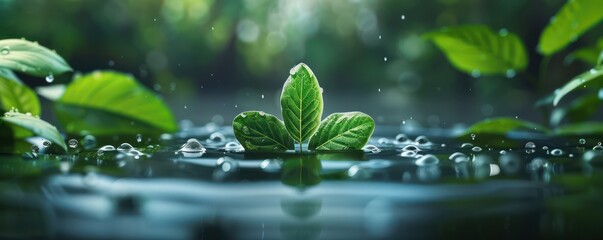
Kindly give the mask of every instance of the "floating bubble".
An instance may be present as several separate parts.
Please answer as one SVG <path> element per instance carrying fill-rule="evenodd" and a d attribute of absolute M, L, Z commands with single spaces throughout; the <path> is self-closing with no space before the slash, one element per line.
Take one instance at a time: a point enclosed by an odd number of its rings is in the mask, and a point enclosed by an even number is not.
<path fill-rule="evenodd" d="M 241 145 L 240 143 L 233 141 L 229 141 L 231 142 L 226 143 L 223 149 L 227 151 L 235 151 L 233 152 L 239 151 L 243 151 L 244 149 Z"/>
<path fill-rule="evenodd" d="M 586 140 L 582 138 L 581 139 L 580 138 L 578 142 L 580 142 L 578 143 L 582 145 L 586 144 Z"/>
<path fill-rule="evenodd" d="M 536 143 L 531 142 L 527 142 L 525 145 L 526 153 L 530 154 L 535 152 L 536 145 L 534 144 Z"/>
<path fill-rule="evenodd" d="M 417 152 L 413 151 L 404 151 L 399 155 L 402 157 L 415 157 L 417 154 Z"/>
<path fill-rule="evenodd" d="M 110 145 L 106 145 L 98 149 L 97 154 L 99 157 L 103 155 L 104 155 L 105 152 L 109 152 L 114 151 L 116 150 L 114 146 Z"/>
<path fill-rule="evenodd" d="M 417 152 L 422 150 L 417 146 L 415 145 L 408 145 L 402 148 L 403 153 L 405 151 L 412 151 Z"/>
<path fill-rule="evenodd" d="M 219 143 L 224 142 L 226 138 L 223 133 L 219 132 L 215 132 L 211 134 L 207 140 L 208 143 Z"/>
<path fill-rule="evenodd" d="M 563 155 L 563 151 L 560 149 L 554 149 L 551 151 L 551 155 L 555 156 L 559 156 Z"/>
<path fill-rule="evenodd" d="M 125 152 L 135 149 L 128 143 L 123 143 L 117 147 L 118 152 L 119 151 L 123 151 Z"/>
<path fill-rule="evenodd" d="M 142 141 L 142 135 L 141 134 L 137 134 L 136 137 L 136 141 L 139 143 L 143 142 Z"/>
<path fill-rule="evenodd" d="M 410 141 L 408 137 L 405 134 L 401 133 L 395 136 L 395 142 L 393 143 L 399 144 L 406 143 Z"/>
<path fill-rule="evenodd" d="M 463 153 L 459 152 L 455 152 L 449 156 L 449 160 L 451 160 L 455 162 L 456 163 L 467 162 L 469 161 L 469 157 Z"/>
<path fill-rule="evenodd" d="M 183 157 L 201 157 L 206 150 L 204 146 L 196 139 L 194 138 L 190 138 L 192 139 L 188 139 L 186 143 L 181 147 L 181 149 L 176 152 L 177 154 L 178 152 L 182 153 Z"/>
<path fill-rule="evenodd" d="M 420 166 L 433 166 L 438 164 L 439 163 L 439 159 L 435 156 L 430 154 L 426 154 L 428 155 L 425 155 L 416 160 L 415 161 L 415 165 Z"/>
<path fill-rule="evenodd" d="M 70 139 L 68 142 L 68 146 L 71 148 L 77 148 L 78 144 L 78 141 L 75 139 Z"/>
<path fill-rule="evenodd" d="M 431 144 L 430 140 L 425 136 L 421 135 L 419 136 L 415 139 L 415 142 L 420 145 L 424 145 Z"/>
<path fill-rule="evenodd" d="M 369 144 L 365 146 L 361 149 L 365 152 L 369 152 L 376 153 L 382 152 L 380 151 L 382 150 L 377 147 L 373 145 Z"/>
<path fill-rule="evenodd" d="M 473 148 L 474 145 L 471 143 L 463 143 L 461 146 L 462 149 L 466 149 Z"/>
<path fill-rule="evenodd" d="M 603 152 L 603 145 L 602 147 L 601 142 L 600 142 L 595 146 L 593 148 L 594 151 Z"/>

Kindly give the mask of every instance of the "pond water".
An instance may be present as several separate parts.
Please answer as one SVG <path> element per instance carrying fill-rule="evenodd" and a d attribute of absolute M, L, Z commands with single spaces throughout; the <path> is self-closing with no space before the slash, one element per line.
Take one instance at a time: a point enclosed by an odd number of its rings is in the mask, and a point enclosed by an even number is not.
<path fill-rule="evenodd" d="M 233 137 L 231 127 L 204 126 L 190 128 L 184 132 L 161 136 L 161 141 L 144 142 L 139 135 L 130 148 L 126 145 L 85 150 L 82 142 L 69 141 L 71 151 L 79 153 L 66 156 L 40 155 L 33 159 L 19 155 L 0 155 L 0 173 L 3 179 L 0 183 L 0 238 L 111 239 L 398 239 L 457 238 L 589 238 L 600 232 L 603 194 L 603 156 L 594 140 L 553 139 L 531 134 L 511 134 L 510 140 L 520 143 L 520 147 L 495 148 L 479 144 L 481 135 L 466 143 L 454 139 L 452 130 L 419 130 L 405 138 L 398 127 L 378 126 L 365 151 L 336 153 L 292 152 L 273 154 L 245 153 Z M 197 138 L 206 150 L 190 145 L 188 149 L 180 149 L 191 138 Z"/>

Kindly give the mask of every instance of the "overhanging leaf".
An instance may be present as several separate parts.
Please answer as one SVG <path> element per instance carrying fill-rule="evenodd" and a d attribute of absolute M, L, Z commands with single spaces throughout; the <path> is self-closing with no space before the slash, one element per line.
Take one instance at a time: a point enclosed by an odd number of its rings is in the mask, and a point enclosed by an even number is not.
<path fill-rule="evenodd" d="M 522 129 L 527 130 L 541 132 L 547 132 L 550 130 L 545 127 L 538 124 L 526 121 L 511 118 L 502 117 L 496 118 L 486 119 L 476 123 L 466 130 L 462 136 L 467 136 L 473 134 L 506 135 L 508 132 Z"/>
<path fill-rule="evenodd" d="M 51 142 L 59 146 L 66 151 L 67 147 L 63 138 L 55 127 L 41 119 L 30 114 L 25 114 L 17 112 L 7 112 L 1 119 L 5 122 L 14 126 L 17 126 L 32 132 L 36 135 L 46 139 Z"/>
<path fill-rule="evenodd" d="M 556 129 L 554 133 L 557 135 L 568 136 L 579 136 L 594 135 L 598 135 L 603 134 L 603 123 L 597 122 L 580 122 L 582 123 L 577 123 L 563 126 Z"/>
<path fill-rule="evenodd" d="M 132 76 L 112 71 L 97 71 L 77 78 L 68 86 L 63 95 L 55 104 L 58 117 L 69 133 L 78 134 L 85 131 L 90 134 L 113 134 L 173 132 L 177 129 L 173 116 L 165 104 L 158 96 L 138 83 Z M 115 128 L 112 123 L 124 127 L 124 121 L 131 125 L 129 130 Z"/>
<path fill-rule="evenodd" d="M 15 75 L 13 71 L 7 68 L 0 68 L 0 78 L 4 78 L 18 83 L 22 83 L 22 81 Z"/>
<path fill-rule="evenodd" d="M 369 115 L 359 112 L 349 112 L 345 113 L 335 113 L 330 115 L 322 121 L 315 135 L 310 140 L 308 148 L 314 150 L 360 150 L 368 141 L 374 130 L 375 125 L 373 120 Z"/>
<path fill-rule="evenodd" d="M 294 144 L 292 139 L 287 132 L 283 123 L 275 116 L 261 112 L 255 111 L 249 111 L 239 114 L 233 121 L 233 128 L 235 136 L 245 149 L 249 151 L 282 151 L 290 149 L 294 149 Z"/>
<path fill-rule="evenodd" d="M 432 32 L 424 35 L 427 39 L 432 40 L 445 54 L 450 62 L 458 69 L 467 73 L 475 75 L 476 73 L 485 74 L 505 74 L 510 75 L 523 70 L 527 67 L 528 59 L 524 45 L 518 36 L 503 29 L 497 33 L 493 32 L 490 28 L 482 25 L 468 25 L 450 28 L 444 28 L 439 31 Z"/>
<path fill-rule="evenodd" d="M 27 41 L 22 39 L 8 39 L 4 40 L 0 40 L 0 67 L 7 68 L 35 76 L 41 76 L 56 75 L 73 70 L 69 66 L 64 59 L 55 52 L 48 49 L 34 42 Z"/>
<path fill-rule="evenodd" d="M 39 101 L 37 95 L 28 87 L 18 82 L 0 77 L 0 113 L 8 112 L 13 108 L 25 113 L 29 113 L 32 115 L 40 115 L 41 110 Z M 21 138 L 32 136 L 30 132 L 20 128 L 13 128 L 14 137 Z"/>
<path fill-rule="evenodd" d="M 555 97 L 553 103 L 554 106 L 556 106 L 562 98 L 570 92 L 581 86 L 586 86 L 587 83 L 591 83 L 594 81 L 599 81 L 603 79 L 603 68 L 593 68 L 586 72 L 579 75 L 575 77 L 562 87 L 555 91 Z"/>
<path fill-rule="evenodd" d="M 323 102 L 322 93 L 318 83 L 317 79 L 311 69 L 305 63 L 301 63 L 290 69 L 290 75 L 283 87 L 281 95 L 281 109 L 286 129 L 293 139 L 300 143 L 305 142 L 315 133 L 318 128 L 323 109 Z"/>
<path fill-rule="evenodd" d="M 554 17 L 552 17 L 550 22 L 545 28 L 541 35 L 538 47 L 540 52 L 545 55 L 551 55 L 562 49 L 570 43 L 574 41 L 585 32 L 600 22 L 603 18 L 603 1 L 597 0 L 571 0 L 566 3 Z"/>

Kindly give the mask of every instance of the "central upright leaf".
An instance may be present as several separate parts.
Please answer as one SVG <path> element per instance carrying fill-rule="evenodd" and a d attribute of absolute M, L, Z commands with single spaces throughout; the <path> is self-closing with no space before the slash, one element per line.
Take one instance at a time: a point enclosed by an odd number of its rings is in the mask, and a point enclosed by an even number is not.
<path fill-rule="evenodd" d="M 283 87 L 281 98 L 281 108 L 285 126 L 288 132 L 294 140 L 301 144 L 303 142 L 307 140 L 315 133 L 319 126 L 323 108 L 323 100 L 321 90 L 316 77 L 309 67 L 305 63 L 301 63 L 290 69 L 290 75 Z"/>

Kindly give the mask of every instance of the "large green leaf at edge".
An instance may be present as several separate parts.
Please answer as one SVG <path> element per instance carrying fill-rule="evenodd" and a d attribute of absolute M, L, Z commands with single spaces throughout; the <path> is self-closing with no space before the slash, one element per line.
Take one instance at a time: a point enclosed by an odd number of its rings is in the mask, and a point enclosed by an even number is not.
<path fill-rule="evenodd" d="M 110 71 L 97 71 L 77 78 L 69 85 L 60 99 L 56 101 L 55 108 L 59 119 L 65 126 L 68 133 L 78 134 L 85 132 L 98 135 L 170 132 L 177 130 L 175 121 L 170 111 L 162 100 L 155 94 L 141 85 L 131 75 Z"/>
<path fill-rule="evenodd" d="M 545 28 L 541 35 L 538 47 L 540 52 L 545 55 L 551 55 L 562 49 L 571 42 L 575 41 L 578 37 L 595 25 L 603 19 L 603 1 L 599 0 L 571 0 L 566 3 L 554 17 L 552 17 L 550 22 Z"/>
<path fill-rule="evenodd" d="M 598 135 L 603 134 L 603 123 L 597 122 L 583 122 L 579 123 L 576 123 L 562 126 L 554 130 L 556 135 L 567 136 L 577 136 L 594 135 Z"/>
<path fill-rule="evenodd" d="M 20 127 L 28 130 L 32 132 L 36 135 L 46 139 L 55 144 L 59 145 L 62 149 L 66 151 L 67 147 L 63 138 L 55 127 L 37 117 L 27 114 L 10 112 L 1 118 L 3 121 L 12 125 Z"/>
<path fill-rule="evenodd" d="M 490 28 L 482 25 L 469 25 L 449 28 L 444 28 L 439 31 L 435 31 L 424 35 L 427 39 L 431 39 L 445 54 L 450 62 L 458 69 L 467 73 L 475 73 L 475 71 L 484 74 L 506 74 L 510 71 L 522 71 L 527 67 L 528 57 L 524 45 L 518 36 L 505 30 L 498 33 L 493 32 Z"/>
<path fill-rule="evenodd" d="M 15 81 L 0 77 L 0 113 L 7 112 L 14 108 L 24 113 L 29 113 L 33 115 L 40 115 L 41 110 L 38 98 L 34 91 L 25 85 Z M 13 128 L 14 137 L 21 138 L 32 136 L 30 132 L 20 128 Z"/>
<path fill-rule="evenodd" d="M 293 139 L 288 134 L 283 123 L 275 116 L 261 112 L 255 111 L 248 111 L 240 114 L 234 119 L 232 124 L 235 136 L 245 149 L 249 151 L 281 151 L 290 149 L 294 149 Z"/>
<path fill-rule="evenodd" d="M 44 47 L 35 42 L 31 42 L 23 39 L 7 39 L 3 40 L 0 40 L 0 67 L 7 68 L 35 76 L 46 76 L 50 74 L 54 74 L 57 75 L 72 70 L 65 60 L 55 52 Z"/>
<path fill-rule="evenodd" d="M 317 79 L 311 69 L 305 63 L 300 63 L 291 69 L 289 78 L 285 82 L 281 95 L 281 109 L 286 129 L 294 140 L 301 143 L 307 140 L 315 133 L 318 128 L 323 109 L 323 100 L 321 90 Z"/>
<path fill-rule="evenodd" d="M 345 113 L 335 113 L 330 115 L 322 121 L 318 130 L 314 136 L 310 140 L 309 145 L 309 149 L 316 150 L 359 150 L 367 143 L 374 130 L 375 126 L 374 120 L 369 115 L 359 112 L 347 112 Z"/>
<path fill-rule="evenodd" d="M 496 118 L 486 119 L 476 123 L 466 130 L 462 136 L 466 136 L 470 134 L 489 134 L 504 135 L 511 131 L 521 129 L 523 129 L 544 132 L 549 132 L 549 129 L 545 127 L 535 123 L 530 122 L 517 119 L 502 117 Z"/>
<path fill-rule="evenodd" d="M 594 80 L 598 81 L 603 80 L 603 68 L 594 68 L 590 70 L 575 77 L 562 87 L 554 92 L 555 96 L 553 104 L 555 107 L 558 103 L 565 95 L 579 87 L 582 86 Z"/>

